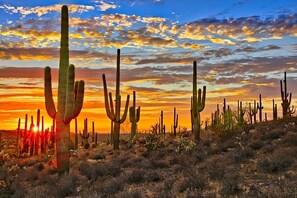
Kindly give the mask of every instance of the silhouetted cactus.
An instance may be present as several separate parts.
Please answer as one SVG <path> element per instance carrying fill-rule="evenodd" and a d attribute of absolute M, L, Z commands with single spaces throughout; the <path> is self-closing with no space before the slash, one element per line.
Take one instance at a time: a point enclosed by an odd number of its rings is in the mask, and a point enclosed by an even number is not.
<path fill-rule="evenodd" d="M 92 143 L 96 142 L 95 141 L 95 123 L 96 122 L 92 121 Z"/>
<path fill-rule="evenodd" d="M 273 120 L 277 120 L 278 115 L 277 108 L 277 104 L 275 104 L 274 98 L 273 100 Z"/>
<path fill-rule="evenodd" d="M 262 122 L 262 111 L 264 107 L 262 106 L 262 102 L 261 93 L 259 96 L 259 103 L 257 103 L 257 108 L 259 111 L 259 121 Z"/>
<path fill-rule="evenodd" d="M 89 148 L 88 137 L 89 139 L 88 126 L 88 119 L 86 119 L 88 118 L 84 119 L 84 129 L 82 134 L 80 131 L 80 135 L 82 139 L 82 144 L 83 148 L 87 149 Z"/>
<path fill-rule="evenodd" d="M 178 126 L 178 114 L 176 113 L 176 109 L 174 106 L 174 116 L 173 131 L 175 137 L 176 135 L 176 130 Z"/>
<path fill-rule="evenodd" d="M 129 105 L 129 100 L 130 96 L 128 94 L 127 97 L 126 103 L 125 107 L 124 112 L 121 118 L 120 117 L 121 102 L 120 89 L 120 49 L 118 49 L 117 52 L 117 59 L 116 80 L 116 84 L 115 105 L 115 109 L 113 106 L 112 94 L 110 93 L 108 94 L 107 86 L 105 76 L 105 74 L 102 75 L 104 91 L 105 105 L 106 113 L 108 117 L 112 120 L 114 127 L 113 133 L 113 137 L 112 142 L 113 140 L 113 146 L 114 150 L 118 150 L 119 148 L 119 142 L 120 126 L 126 119 L 127 114 Z"/>
<path fill-rule="evenodd" d="M 21 136 L 20 132 L 21 134 L 20 123 L 21 125 L 21 120 L 19 117 L 18 122 L 17 134 L 16 143 L 16 154 L 18 157 L 20 153 L 19 150 L 20 149 L 19 146 L 20 134 Z M 0 150 L 1 152 L 1 147 Z"/>
<path fill-rule="evenodd" d="M 253 124 L 253 120 L 254 118 L 254 123 L 256 123 L 256 115 L 258 111 L 256 104 L 256 102 L 254 99 L 254 106 L 252 109 L 251 104 L 250 102 L 249 104 L 249 108 L 248 113 L 250 117 L 250 123 Z"/>
<path fill-rule="evenodd" d="M 283 114 L 283 119 L 284 119 L 289 116 L 290 105 L 291 103 L 292 93 L 288 93 L 287 91 L 287 87 L 286 72 L 284 72 L 284 80 L 280 80 L 281 97 L 282 101 L 281 106 L 282 104 Z M 283 86 L 284 83 L 284 88 Z"/>
<path fill-rule="evenodd" d="M 200 140 L 200 128 L 201 130 L 200 123 L 200 112 L 202 112 L 205 106 L 206 92 L 206 86 L 203 86 L 203 94 L 200 88 L 197 95 L 197 63 L 195 60 L 193 63 L 193 85 L 192 108 L 191 106 L 192 111 L 191 118 L 192 116 L 193 131 L 195 138 L 196 142 Z"/>
<path fill-rule="evenodd" d="M 52 94 L 51 77 L 51 71 L 50 67 L 45 67 L 45 81 L 44 83 L 45 103 L 47 111 L 50 117 L 56 120 L 56 162 L 57 168 L 60 174 L 65 172 L 69 172 L 69 167 L 70 131 L 70 124 L 71 120 L 78 116 L 81 110 L 83 104 L 84 90 L 84 81 L 74 82 L 75 73 L 75 69 L 73 65 L 69 65 L 69 44 L 68 31 L 69 27 L 68 23 L 68 6 L 62 6 L 61 27 L 60 59 L 59 64 L 58 92 L 58 99 L 57 110 L 56 110 Z"/>
<path fill-rule="evenodd" d="M 245 111 L 243 109 L 241 100 L 240 103 L 238 100 L 238 117 L 239 115 L 238 121 L 239 125 L 240 125 L 244 124 L 244 119 Z"/>
<path fill-rule="evenodd" d="M 136 94 L 134 90 L 133 93 L 133 106 L 129 108 L 129 114 L 131 125 L 131 139 L 134 139 L 132 138 L 136 135 L 137 129 L 137 123 L 139 122 L 140 118 L 140 108 L 139 106 L 136 111 L 136 107 Z"/>
<path fill-rule="evenodd" d="M 164 119 L 163 112 L 162 110 L 160 114 L 159 121 L 158 130 L 160 134 L 164 134 L 165 136 L 165 130 Z"/>

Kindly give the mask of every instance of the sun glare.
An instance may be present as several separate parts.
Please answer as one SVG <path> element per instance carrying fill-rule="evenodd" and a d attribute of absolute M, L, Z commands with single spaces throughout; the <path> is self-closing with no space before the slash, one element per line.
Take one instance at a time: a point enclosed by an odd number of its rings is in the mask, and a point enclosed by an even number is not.
<path fill-rule="evenodd" d="M 34 125 L 33 131 L 35 134 L 38 130 L 39 129 L 35 126 Z"/>

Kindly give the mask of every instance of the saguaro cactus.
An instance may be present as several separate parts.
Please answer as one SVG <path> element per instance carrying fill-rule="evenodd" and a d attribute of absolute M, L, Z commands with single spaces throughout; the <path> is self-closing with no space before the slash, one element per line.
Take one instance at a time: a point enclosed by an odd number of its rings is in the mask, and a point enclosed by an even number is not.
<path fill-rule="evenodd" d="M 119 142 L 120 126 L 126 119 L 127 114 L 129 105 L 129 100 L 130 96 L 128 94 L 127 97 L 125 108 L 122 117 L 120 117 L 121 102 L 120 87 L 120 49 L 118 49 L 117 52 L 117 59 L 116 80 L 116 90 L 115 99 L 116 97 L 115 104 L 115 108 L 114 110 L 112 96 L 111 92 L 108 94 L 107 86 L 105 76 L 105 74 L 102 75 L 104 91 L 105 105 L 106 112 L 108 117 L 112 120 L 114 129 L 113 132 L 113 146 L 114 150 L 118 150 L 119 148 Z"/>
<path fill-rule="evenodd" d="M 164 136 L 166 132 L 165 128 L 166 130 L 164 122 L 164 115 L 162 110 L 160 114 L 159 121 L 158 130 L 160 134 L 164 134 Z"/>
<path fill-rule="evenodd" d="M 238 113 L 239 117 L 238 121 L 240 125 L 244 124 L 244 118 L 245 112 L 242 107 L 242 101 L 240 101 L 239 104 L 239 108 Z"/>
<path fill-rule="evenodd" d="M 84 121 L 84 128 L 83 133 L 80 133 L 80 134 L 82 141 L 82 146 L 86 149 L 90 148 L 89 147 L 88 139 L 90 135 L 88 132 L 88 120 L 87 117 Z"/>
<path fill-rule="evenodd" d="M 282 104 L 283 114 L 283 119 L 284 119 L 289 116 L 290 105 L 291 103 L 292 93 L 288 93 L 287 91 L 287 87 L 286 72 L 284 72 L 284 80 L 280 80 L 281 95 L 282 101 L 281 106 Z M 284 90 L 283 87 L 283 83 L 284 85 Z"/>
<path fill-rule="evenodd" d="M 178 114 L 176 113 L 176 109 L 174 106 L 174 116 L 173 131 L 175 137 L 176 135 L 176 130 L 178 126 Z"/>
<path fill-rule="evenodd" d="M 192 118 L 193 130 L 196 142 L 200 140 L 200 127 L 201 129 L 200 120 L 200 112 L 202 112 L 205 106 L 206 92 L 206 86 L 203 86 L 203 93 L 200 88 L 198 91 L 198 96 L 197 93 L 197 63 L 195 60 L 193 63 L 193 85 L 192 108 Z"/>
<path fill-rule="evenodd" d="M 134 90 L 133 93 L 133 106 L 129 108 L 129 113 L 131 125 L 131 139 L 136 135 L 137 125 L 138 121 L 139 123 L 140 117 L 140 108 L 139 106 L 136 111 L 136 107 L 136 94 Z"/>
<path fill-rule="evenodd" d="M 259 121 L 262 122 L 262 111 L 264 107 L 262 105 L 261 93 L 259 96 L 259 103 L 257 103 L 257 108 L 259 111 Z"/>
<path fill-rule="evenodd" d="M 278 115 L 277 108 L 277 104 L 275 104 L 275 100 L 273 98 L 273 120 L 277 120 Z"/>
<path fill-rule="evenodd" d="M 71 120 L 78 116 L 81 110 L 83 104 L 84 90 L 84 81 L 74 82 L 75 73 L 75 69 L 73 65 L 69 65 L 69 44 L 68 31 L 69 27 L 68 22 L 68 7 L 64 5 L 62 8 L 61 27 L 60 57 L 59 66 L 58 93 L 58 99 L 57 110 L 56 110 L 52 94 L 51 77 L 51 71 L 50 67 L 45 67 L 45 80 L 44 84 L 45 88 L 44 90 L 45 96 L 45 103 L 47 111 L 50 117 L 56 120 L 56 161 L 57 168 L 60 174 L 65 172 L 69 172 L 69 164 L 70 132 L 70 124 Z"/>

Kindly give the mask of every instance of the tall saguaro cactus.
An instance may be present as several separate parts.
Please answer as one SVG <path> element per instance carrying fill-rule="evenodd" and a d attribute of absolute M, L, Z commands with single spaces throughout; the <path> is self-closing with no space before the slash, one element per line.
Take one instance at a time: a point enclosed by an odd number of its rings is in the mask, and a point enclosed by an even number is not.
<path fill-rule="evenodd" d="M 262 122 L 262 111 L 264 107 L 263 108 L 261 95 L 260 93 L 259 98 L 259 103 L 257 103 L 257 108 L 259 111 L 259 121 Z"/>
<path fill-rule="evenodd" d="M 273 98 L 273 109 L 272 107 L 273 111 L 273 120 L 277 120 L 278 115 L 277 108 L 277 104 L 275 104 L 275 100 Z"/>
<path fill-rule="evenodd" d="M 191 106 L 192 112 L 192 116 L 191 114 L 193 125 L 193 131 L 195 138 L 196 142 L 200 140 L 200 131 L 201 127 L 200 122 L 200 112 L 202 112 L 205 106 L 206 92 L 206 86 L 203 86 L 203 93 L 201 89 L 198 90 L 198 94 L 197 91 L 197 63 L 195 60 L 193 63 L 193 85 L 192 108 Z"/>
<path fill-rule="evenodd" d="M 75 69 L 73 65 L 69 65 L 69 44 L 68 31 L 69 27 L 68 6 L 62 6 L 61 27 L 60 57 L 59 66 L 58 93 L 58 97 L 57 110 L 56 110 L 52 94 L 51 77 L 51 71 L 50 67 L 45 67 L 45 80 L 44 84 L 45 102 L 46 108 L 48 113 L 51 118 L 55 119 L 56 123 L 56 163 L 59 173 L 69 172 L 69 159 L 70 137 L 70 123 L 72 119 L 76 118 L 79 114 L 81 110 L 83 104 L 84 90 L 84 81 L 74 81 L 75 73 Z"/>
<path fill-rule="evenodd" d="M 178 114 L 176 113 L 176 109 L 174 106 L 174 119 L 173 128 L 174 136 L 176 136 L 176 130 L 178 126 Z"/>
<path fill-rule="evenodd" d="M 102 74 L 103 84 L 104 89 L 105 107 L 107 115 L 113 122 L 113 128 L 114 126 L 113 135 L 113 147 L 114 151 L 119 149 L 119 144 L 120 124 L 121 124 L 126 120 L 129 104 L 129 100 L 130 96 L 128 94 L 127 97 L 124 112 L 121 118 L 120 113 L 121 105 L 120 84 L 120 49 L 118 49 L 117 52 L 117 61 L 116 76 L 116 80 L 115 109 L 113 105 L 112 95 L 110 91 L 108 95 L 108 93 L 106 81 L 105 76 L 105 74 Z"/>
<path fill-rule="evenodd" d="M 131 139 L 136 135 L 137 125 L 138 121 L 139 123 L 140 117 L 140 108 L 139 106 L 136 111 L 136 107 L 136 93 L 137 92 L 133 91 L 133 106 L 129 108 L 129 113 L 131 125 Z"/>
<path fill-rule="evenodd" d="M 286 72 L 284 72 L 284 80 L 280 80 L 281 95 L 282 101 L 281 106 L 282 104 L 283 114 L 283 119 L 284 119 L 289 116 L 290 105 L 291 103 L 292 93 L 288 93 L 287 91 L 287 87 Z M 284 88 L 283 86 L 284 83 Z"/>

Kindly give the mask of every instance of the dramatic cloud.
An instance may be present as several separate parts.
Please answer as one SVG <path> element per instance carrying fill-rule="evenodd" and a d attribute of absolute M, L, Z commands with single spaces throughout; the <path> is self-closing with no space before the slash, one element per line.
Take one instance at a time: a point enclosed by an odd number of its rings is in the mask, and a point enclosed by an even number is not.
<path fill-rule="evenodd" d="M 61 7 L 64 5 L 60 4 L 54 4 L 56 5 L 46 6 L 37 6 L 32 8 L 18 7 L 11 6 L 7 5 L 0 6 L 0 9 L 4 9 L 7 12 L 13 14 L 19 13 L 20 14 L 24 17 L 31 14 L 35 14 L 39 17 L 43 15 L 47 14 L 51 12 L 61 12 Z M 77 13 L 87 12 L 91 10 L 95 10 L 93 6 L 79 5 L 72 4 L 68 6 L 70 14 L 71 13 L 72 13 L 79 12 Z"/>

